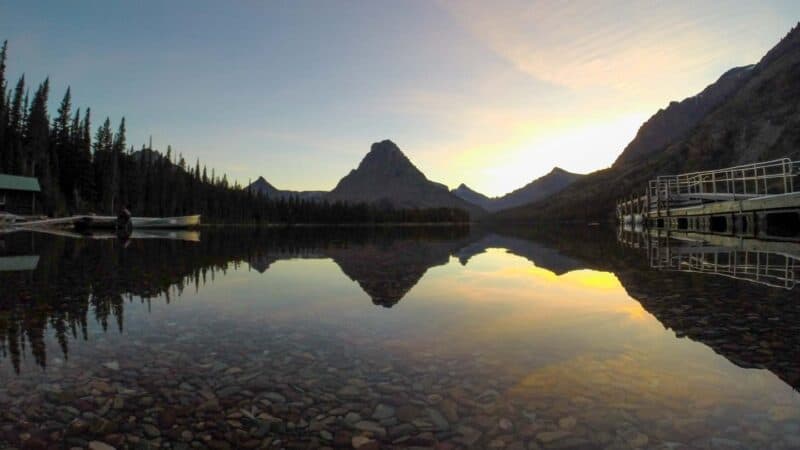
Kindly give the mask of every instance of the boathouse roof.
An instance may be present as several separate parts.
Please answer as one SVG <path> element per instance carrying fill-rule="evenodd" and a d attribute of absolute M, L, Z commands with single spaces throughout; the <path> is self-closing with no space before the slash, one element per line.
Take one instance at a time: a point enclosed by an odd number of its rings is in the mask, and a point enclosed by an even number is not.
<path fill-rule="evenodd" d="M 0 174 L 0 190 L 9 190 L 33 192 L 41 192 L 41 188 L 37 178 Z"/>

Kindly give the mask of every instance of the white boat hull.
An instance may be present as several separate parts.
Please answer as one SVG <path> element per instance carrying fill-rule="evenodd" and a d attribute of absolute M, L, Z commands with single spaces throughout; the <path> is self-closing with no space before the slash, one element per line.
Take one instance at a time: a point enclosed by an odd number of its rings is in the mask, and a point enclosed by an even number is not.
<path fill-rule="evenodd" d="M 161 218 L 135 217 L 131 218 L 132 227 L 135 229 L 144 229 L 151 228 L 155 229 L 176 228 L 187 228 L 199 226 L 201 222 L 201 215 L 194 215 L 192 216 L 186 216 Z"/>

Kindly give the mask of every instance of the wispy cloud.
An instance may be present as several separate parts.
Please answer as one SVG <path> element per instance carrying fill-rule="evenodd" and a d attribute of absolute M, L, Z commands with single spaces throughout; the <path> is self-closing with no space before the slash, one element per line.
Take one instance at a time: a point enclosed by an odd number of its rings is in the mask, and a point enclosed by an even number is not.
<path fill-rule="evenodd" d="M 729 61 L 732 54 L 740 55 L 742 64 L 751 62 L 765 50 L 760 27 L 774 25 L 779 19 L 778 15 L 765 3 L 733 1 L 700 2 L 683 0 L 666 2 L 648 1 L 635 2 L 616 0 L 601 2 L 590 0 L 568 1 L 513 1 L 500 8 L 494 3 L 471 0 L 443 0 L 442 4 L 464 27 L 480 39 L 488 47 L 521 71 L 539 79 L 576 89 L 599 87 L 624 91 L 638 95 L 651 95 L 671 87 L 680 89 L 687 80 L 708 72 L 710 67 Z M 731 44 L 735 37 L 735 49 Z"/>

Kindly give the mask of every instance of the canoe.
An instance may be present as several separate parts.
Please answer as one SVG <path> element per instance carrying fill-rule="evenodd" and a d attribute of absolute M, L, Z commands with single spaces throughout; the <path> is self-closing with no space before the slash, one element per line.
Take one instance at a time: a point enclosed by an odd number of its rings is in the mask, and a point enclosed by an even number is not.
<path fill-rule="evenodd" d="M 16 222 L 17 216 L 12 214 L 4 213 L 0 213 L 0 227 L 8 226 L 12 225 Z"/>
<path fill-rule="evenodd" d="M 191 215 L 193 216 L 170 217 L 163 218 L 157 217 L 131 217 L 131 224 L 133 229 L 182 229 L 195 227 L 200 225 L 201 219 L 201 215 Z M 81 216 L 73 218 L 72 222 L 77 230 L 81 230 L 109 228 L 113 229 L 117 227 L 117 218 L 112 216 Z"/>
<path fill-rule="evenodd" d="M 56 236 L 78 239 L 103 240 L 117 239 L 121 236 L 116 232 L 93 229 L 84 229 L 84 232 L 78 232 L 60 228 L 50 227 L 16 227 L 14 231 L 24 231 L 41 233 Z M 200 242 L 200 231 L 194 230 L 170 229 L 146 229 L 142 230 L 133 230 L 128 239 L 156 239 L 171 240 L 193 242 Z M 0 256 L 0 264 L 2 259 Z"/>
<path fill-rule="evenodd" d="M 190 216 L 173 217 L 161 218 L 135 217 L 130 218 L 134 229 L 152 228 L 156 229 L 177 228 L 189 228 L 199 226 L 201 219 L 201 215 L 194 215 Z"/>

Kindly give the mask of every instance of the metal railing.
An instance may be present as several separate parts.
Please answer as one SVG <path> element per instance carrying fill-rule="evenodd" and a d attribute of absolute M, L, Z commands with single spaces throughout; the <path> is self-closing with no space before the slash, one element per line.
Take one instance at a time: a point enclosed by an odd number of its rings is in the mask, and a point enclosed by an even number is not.
<path fill-rule="evenodd" d="M 647 193 L 650 209 L 661 209 L 713 201 L 733 200 L 791 193 L 795 191 L 796 185 L 800 183 L 797 179 L 800 174 L 800 162 L 794 162 L 787 158 L 713 170 L 658 177 L 650 181 Z"/>
<path fill-rule="evenodd" d="M 639 249 L 647 254 L 649 266 L 654 269 L 666 271 L 673 271 L 717 275 L 789 290 L 794 289 L 800 280 L 800 253 L 791 248 L 786 251 L 777 251 L 769 246 L 769 242 L 750 241 L 747 249 L 731 247 L 723 240 L 714 244 L 701 240 L 695 240 L 692 236 L 679 234 L 677 238 L 670 233 L 664 234 L 656 231 L 650 232 L 629 226 L 623 226 L 618 229 L 618 242 L 630 248 Z"/>
<path fill-rule="evenodd" d="M 800 275 L 800 261 L 788 255 L 769 252 L 737 250 L 698 246 L 696 247 L 655 247 L 662 251 L 651 251 L 651 267 L 656 269 L 718 275 L 727 277 L 790 290 L 794 288 Z"/>

